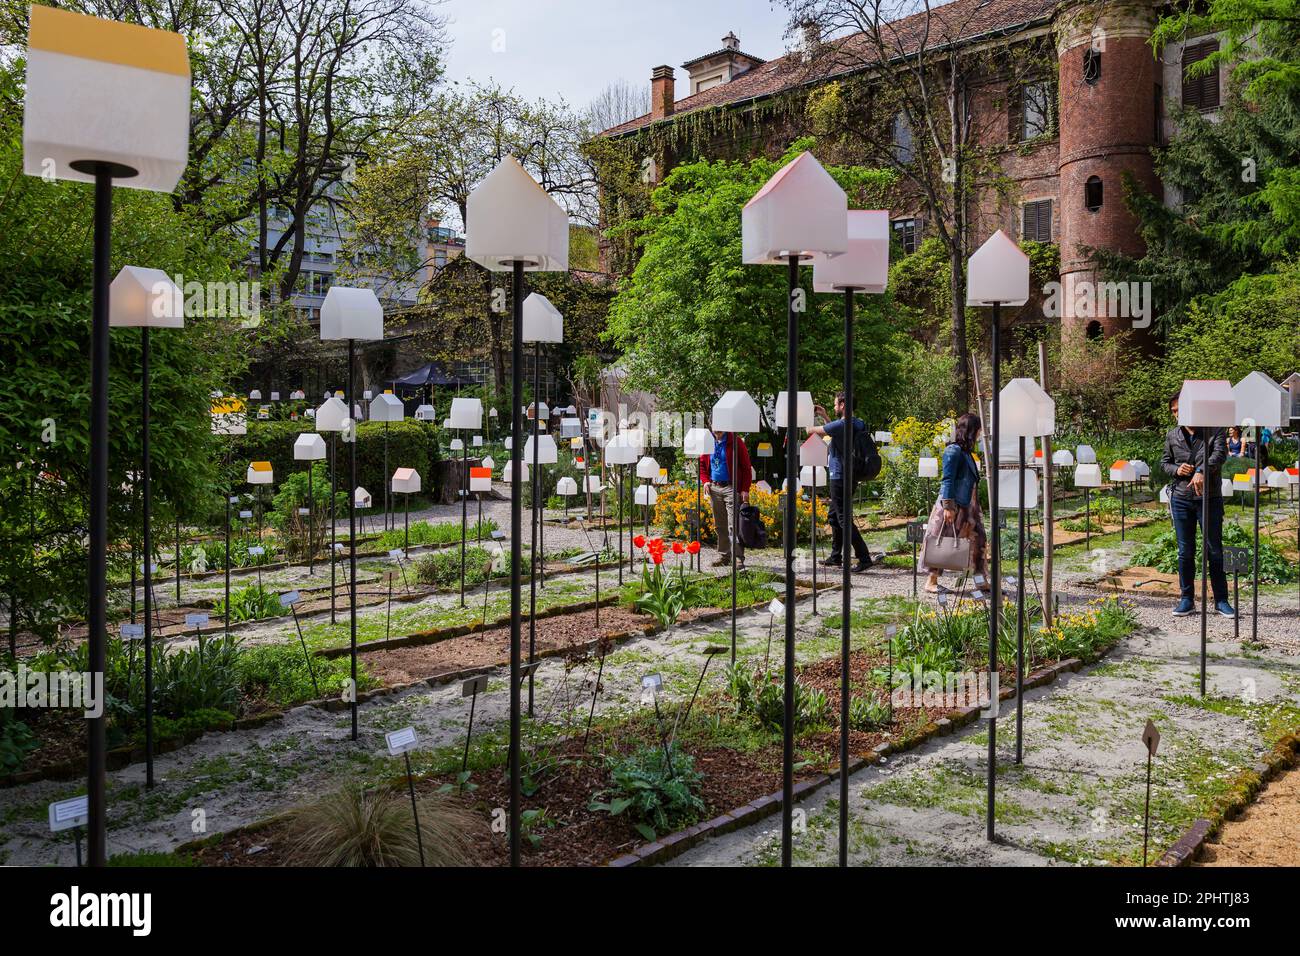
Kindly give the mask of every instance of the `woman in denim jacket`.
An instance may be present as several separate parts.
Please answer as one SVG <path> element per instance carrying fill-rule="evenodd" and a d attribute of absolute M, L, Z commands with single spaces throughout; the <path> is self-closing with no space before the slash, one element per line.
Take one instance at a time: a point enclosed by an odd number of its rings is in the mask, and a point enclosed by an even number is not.
<path fill-rule="evenodd" d="M 945 449 L 942 461 L 942 476 L 938 497 L 927 520 L 926 535 L 936 537 L 943 533 L 970 539 L 975 573 L 985 574 L 985 557 L 986 537 L 978 495 L 979 469 L 972 455 L 982 429 L 978 417 L 972 413 L 965 413 L 957 420 L 953 440 Z M 941 589 L 939 579 L 942 569 L 930 569 L 922 563 L 920 568 L 928 573 L 925 591 L 937 594 Z"/>

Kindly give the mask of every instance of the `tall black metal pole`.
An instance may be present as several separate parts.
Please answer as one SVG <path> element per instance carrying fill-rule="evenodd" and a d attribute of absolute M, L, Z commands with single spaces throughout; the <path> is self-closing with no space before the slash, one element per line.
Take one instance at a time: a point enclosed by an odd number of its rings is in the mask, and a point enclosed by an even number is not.
<path fill-rule="evenodd" d="M 359 738 L 358 715 L 359 708 L 357 689 L 357 593 L 356 588 L 357 566 L 356 515 L 355 490 L 358 483 L 358 466 L 357 453 L 359 424 L 355 420 L 352 424 L 352 437 L 350 454 L 349 517 L 349 570 L 350 622 L 351 737 L 354 742 Z M 348 339 L 348 409 L 350 418 L 356 397 L 355 374 L 355 339 Z"/>
<path fill-rule="evenodd" d="M 852 527 L 853 453 L 856 443 L 854 412 L 854 291 L 848 288 L 845 292 L 844 339 L 844 405 L 845 427 L 841 454 L 842 488 L 838 503 L 842 525 L 841 665 L 839 847 L 839 865 L 848 866 L 849 742 L 851 608 L 851 577 L 849 555 L 852 545 Z"/>
<path fill-rule="evenodd" d="M 509 743 L 510 785 L 510 817 L 509 834 L 511 867 L 520 866 L 521 827 L 521 758 L 520 747 L 521 725 L 520 689 L 521 651 L 521 604 L 520 599 L 522 548 L 521 530 L 522 434 L 522 309 L 524 286 L 524 263 L 518 259 L 513 264 L 512 338 L 511 342 L 512 396 L 511 516 L 511 587 L 510 592 L 511 622 L 510 739 Z"/>
<path fill-rule="evenodd" d="M 1023 753 L 1023 694 L 1024 656 L 1025 592 L 1024 582 L 1026 538 L 1025 517 L 1024 478 L 1026 462 L 1026 445 L 1025 436 L 1021 435 L 1019 439 L 1019 469 L 1017 477 L 1018 533 L 1017 619 L 1016 730 L 1016 764 L 1022 763 Z"/>
<path fill-rule="evenodd" d="M 330 604 L 331 624 L 336 623 L 336 567 L 337 563 L 336 534 L 336 517 L 337 487 L 336 446 L 334 434 L 330 435 L 330 472 L 331 488 L 329 514 L 330 518 L 330 539 L 331 543 L 330 560 L 331 581 Z"/>
<path fill-rule="evenodd" d="M 153 653 L 152 612 L 151 466 L 150 363 L 150 329 L 146 326 L 141 329 L 142 402 L 141 430 L 142 444 L 142 472 L 141 476 L 144 567 L 144 619 L 145 637 L 144 660 L 145 749 L 146 788 L 154 787 L 153 758 Z M 177 559 L 179 576 L 179 548 Z"/>
<path fill-rule="evenodd" d="M 995 804 L 996 743 L 997 715 L 999 704 L 998 689 L 996 685 L 998 653 L 998 626 L 1001 609 L 1000 548 L 998 476 L 1000 461 L 1000 304 L 993 303 L 991 344 L 992 358 L 992 390 L 991 433 L 988 444 L 990 461 L 986 463 L 986 477 L 988 484 L 992 526 L 991 558 L 992 566 L 992 596 L 989 613 L 989 688 L 992 696 L 987 749 L 987 788 L 986 835 L 989 842 L 995 839 L 994 808 Z"/>
<path fill-rule="evenodd" d="M 1257 643 L 1258 633 L 1259 558 L 1260 544 L 1260 509 L 1261 447 L 1260 436 L 1261 430 L 1257 427 L 1256 432 L 1255 452 L 1254 527 L 1252 606 L 1252 641 Z M 1237 606 L 1237 615 L 1239 618 L 1240 610 Z M 1207 489 L 1209 479 L 1207 474 Z"/>
<path fill-rule="evenodd" d="M 796 496 L 798 492 L 798 448 L 795 439 L 798 409 L 798 332 L 796 306 L 796 292 L 799 280 L 799 257 L 793 254 L 788 260 L 786 490 L 783 536 L 785 567 L 785 593 L 786 597 L 782 793 L 782 867 L 790 867 L 792 862 L 794 715 L 794 693 L 796 593 L 794 554 L 796 527 Z"/>
<path fill-rule="evenodd" d="M 225 605 L 224 622 L 225 636 L 229 638 L 230 630 L 230 529 L 231 488 L 227 487 L 225 496 L 226 500 L 225 541 L 225 553 L 224 557 L 225 569 L 224 577 Z M 227 458 L 227 471 L 229 462 Z"/>
<path fill-rule="evenodd" d="M 532 507 L 530 513 L 530 605 L 528 655 L 529 670 L 528 679 L 528 716 L 534 716 L 534 677 L 532 665 L 535 661 L 536 599 L 538 565 L 538 531 L 541 524 L 539 450 L 541 432 L 540 395 L 540 341 L 534 344 L 533 362 L 534 366 L 533 436 L 530 480 Z"/>
<path fill-rule="evenodd" d="M 112 210 L 112 170 L 108 164 L 95 166 L 92 309 L 91 334 L 91 378 L 89 526 L 88 587 L 88 666 L 92 675 L 103 675 L 106 667 L 107 503 L 109 422 L 108 409 L 110 344 L 109 325 L 109 304 Z M 106 717 L 103 713 L 87 721 L 88 785 L 88 857 L 91 867 L 106 866 Z"/>
<path fill-rule="evenodd" d="M 460 495 L 462 503 L 462 529 L 460 547 L 460 599 L 461 607 L 465 607 L 466 548 L 467 544 L 467 512 L 469 481 L 467 449 L 462 439 L 462 466 Z M 489 588 L 490 581 L 484 581 L 485 590 Z"/>
<path fill-rule="evenodd" d="M 737 489 L 738 483 L 734 465 L 737 459 L 736 448 L 736 432 L 731 432 L 728 436 L 733 466 L 729 470 L 729 478 L 731 482 L 732 506 L 727 532 L 730 538 L 731 574 L 731 642 L 730 646 L 731 662 L 733 666 L 736 660 L 737 640 L 737 538 L 736 531 L 738 524 L 739 497 Z"/>
<path fill-rule="evenodd" d="M 1208 528 L 1210 488 L 1210 476 L 1208 466 L 1210 433 L 1208 429 L 1200 428 L 1203 449 L 1202 452 L 1202 467 L 1203 479 L 1201 511 L 1201 536 L 1202 540 L 1201 559 L 1201 636 L 1200 659 L 1200 693 L 1203 698 L 1206 693 L 1206 671 L 1208 616 L 1207 601 L 1208 593 Z"/>

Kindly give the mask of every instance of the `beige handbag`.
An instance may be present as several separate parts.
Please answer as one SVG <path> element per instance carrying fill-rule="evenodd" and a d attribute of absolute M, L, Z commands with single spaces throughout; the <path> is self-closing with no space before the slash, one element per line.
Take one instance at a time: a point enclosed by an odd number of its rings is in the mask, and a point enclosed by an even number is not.
<path fill-rule="evenodd" d="M 971 567 L 971 543 L 969 538 L 958 537 L 954 523 L 945 520 L 938 536 L 926 534 L 923 552 L 923 565 L 932 570 L 965 571 Z M 951 537 L 945 537 L 944 530 L 952 524 L 953 533 Z"/>

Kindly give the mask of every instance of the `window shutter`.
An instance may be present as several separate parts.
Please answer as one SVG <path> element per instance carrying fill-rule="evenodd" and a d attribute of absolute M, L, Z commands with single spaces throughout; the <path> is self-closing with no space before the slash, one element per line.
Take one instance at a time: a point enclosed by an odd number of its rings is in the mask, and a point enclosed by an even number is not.
<path fill-rule="evenodd" d="M 1189 68 L 1218 51 L 1219 46 L 1217 40 L 1184 47 L 1182 58 L 1183 88 L 1183 104 L 1201 110 L 1217 109 L 1220 104 L 1219 77 L 1217 69 L 1206 75 L 1193 77 L 1188 75 Z"/>

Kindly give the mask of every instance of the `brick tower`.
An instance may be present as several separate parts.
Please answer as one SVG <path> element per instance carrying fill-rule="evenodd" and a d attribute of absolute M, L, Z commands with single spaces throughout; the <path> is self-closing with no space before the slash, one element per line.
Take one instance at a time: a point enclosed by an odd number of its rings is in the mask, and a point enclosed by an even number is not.
<path fill-rule="evenodd" d="M 1120 299 L 1121 290 L 1103 285 L 1084 249 L 1091 246 L 1141 256 L 1145 250 L 1136 218 L 1125 206 L 1122 177 L 1126 174 L 1160 196 L 1151 150 L 1158 140 L 1159 68 L 1149 43 L 1155 15 L 1149 0 L 1093 1 L 1063 7 L 1055 21 L 1059 74 L 1059 184 L 1061 280 L 1063 288 L 1062 333 L 1099 337 L 1133 329 L 1133 344 L 1149 349 L 1154 337 L 1135 314 L 1137 302 Z M 1074 306 L 1090 289 L 1097 304 L 1091 311 Z"/>

